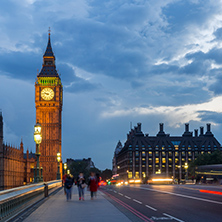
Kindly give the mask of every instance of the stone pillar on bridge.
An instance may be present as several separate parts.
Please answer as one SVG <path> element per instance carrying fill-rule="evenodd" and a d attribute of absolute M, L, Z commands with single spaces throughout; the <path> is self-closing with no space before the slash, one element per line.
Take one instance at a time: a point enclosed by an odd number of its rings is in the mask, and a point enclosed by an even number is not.
<path fill-rule="evenodd" d="M 139 176 L 141 180 L 142 178 L 142 154 L 140 150 L 139 155 Z"/>
<path fill-rule="evenodd" d="M 132 152 L 133 158 L 133 165 L 132 174 L 132 178 L 136 177 L 135 176 L 135 151 Z"/>
<path fill-rule="evenodd" d="M 173 173 L 173 177 L 175 180 L 175 174 L 176 176 L 175 171 L 175 151 L 173 151 L 172 153 L 173 157 L 172 155 L 172 161 Z"/>
<path fill-rule="evenodd" d="M 166 170 L 166 174 L 168 178 L 169 175 L 169 162 L 168 158 L 169 158 L 168 152 L 166 152 L 166 165 L 165 163 Z"/>
<path fill-rule="evenodd" d="M 179 170 L 179 178 L 181 182 L 182 176 L 182 166 L 183 168 L 181 158 L 181 152 L 179 152 L 179 167 L 180 165 Z"/>
<path fill-rule="evenodd" d="M 155 174 L 155 151 L 153 151 L 152 154 L 152 160 L 153 170 L 153 174 Z"/>
<path fill-rule="evenodd" d="M 149 175 L 149 174 L 148 171 L 149 173 L 148 169 L 149 165 L 149 161 L 148 152 L 146 152 L 146 177 L 150 176 Z"/>

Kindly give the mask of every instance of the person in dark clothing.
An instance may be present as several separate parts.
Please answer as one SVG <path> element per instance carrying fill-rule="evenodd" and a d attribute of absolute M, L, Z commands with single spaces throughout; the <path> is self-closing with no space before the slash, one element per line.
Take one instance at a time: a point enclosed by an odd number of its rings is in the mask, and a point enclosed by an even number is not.
<path fill-rule="evenodd" d="M 73 180 L 70 175 L 67 175 L 66 179 L 65 180 L 65 184 L 66 192 L 67 202 L 70 198 L 71 200 L 72 195 L 72 192 Z"/>
<path fill-rule="evenodd" d="M 84 189 L 86 186 L 85 179 L 83 173 L 80 173 L 77 179 L 77 183 L 79 194 L 79 200 L 82 200 L 80 199 L 84 200 Z"/>

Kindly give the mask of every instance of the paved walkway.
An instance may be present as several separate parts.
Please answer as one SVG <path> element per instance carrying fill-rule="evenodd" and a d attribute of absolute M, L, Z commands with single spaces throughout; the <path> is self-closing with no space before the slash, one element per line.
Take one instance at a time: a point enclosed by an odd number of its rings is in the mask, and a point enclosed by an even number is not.
<path fill-rule="evenodd" d="M 97 194 L 97 198 L 93 200 L 90 200 L 90 196 L 89 192 L 85 190 L 85 201 L 78 201 L 77 188 L 78 187 L 74 186 L 73 191 L 72 200 L 67 202 L 64 193 L 63 189 L 56 194 L 52 196 L 46 201 L 23 221 L 28 222 L 36 222 L 34 221 L 43 222 L 47 222 L 54 221 L 52 222 L 70 221 L 74 221 L 81 222 L 81 221 L 88 222 L 86 221 L 93 222 L 103 221 L 110 222 L 127 222 L 131 221 L 113 205 L 106 199 L 104 197 L 102 192 L 98 191 Z"/>

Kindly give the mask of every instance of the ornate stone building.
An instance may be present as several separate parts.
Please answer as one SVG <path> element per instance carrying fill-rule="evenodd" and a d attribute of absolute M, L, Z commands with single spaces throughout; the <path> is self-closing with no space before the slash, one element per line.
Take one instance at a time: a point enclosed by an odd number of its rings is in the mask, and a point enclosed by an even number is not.
<path fill-rule="evenodd" d="M 0 190 L 8 189 L 11 188 L 24 185 L 33 181 L 33 170 L 32 170 L 35 164 L 35 155 L 31 153 L 30 154 L 28 150 L 26 154 L 24 154 L 23 142 L 21 140 L 20 146 L 19 148 L 13 147 L 9 145 L 3 143 L 3 119 L 1 111 L 0 114 Z"/>
<path fill-rule="evenodd" d="M 130 178 L 141 179 L 146 178 L 153 174 L 160 173 L 174 178 L 185 179 L 185 163 L 189 164 L 193 160 L 200 154 L 207 153 L 211 153 L 216 150 L 222 150 L 221 145 L 214 136 L 211 130 L 211 125 L 207 123 L 207 130 L 204 134 L 204 128 L 200 126 L 200 134 L 196 128 L 193 133 L 189 131 L 189 124 L 185 124 L 185 131 L 182 136 L 171 136 L 165 133 L 163 128 L 163 124 L 161 122 L 159 131 L 156 136 L 149 136 L 147 133 L 145 136 L 141 129 L 141 123 L 137 123 L 139 124 L 127 134 L 127 139 L 122 149 L 116 155 L 116 149 L 114 155 L 115 161 L 115 165 L 112 167 L 117 169 L 117 172 L 122 179 L 132 179 Z"/>
<path fill-rule="evenodd" d="M 36 117 L 36 123 L 39 122 L 42 127 L 42 142 L 40 145 L 40 167 L 43 167 L 43 177 L 44 181 L 55 180 L 57 175 L 57 166 L 58 166 L 56 157 L 58 152 L 61 154 L 61 135 L 62 113 L 63 89 L 60 77 L 56 69 L 55 61 L 55 57 L 51 47 L 50 32 L 48 38 L 48 44 L 45 52 L 43 56 L 43 63 L 42 68 L 37 77 L 35 85 L 35 95 Z M 62 163 L 60 163 L 60 169 L 62 174 Z"/>

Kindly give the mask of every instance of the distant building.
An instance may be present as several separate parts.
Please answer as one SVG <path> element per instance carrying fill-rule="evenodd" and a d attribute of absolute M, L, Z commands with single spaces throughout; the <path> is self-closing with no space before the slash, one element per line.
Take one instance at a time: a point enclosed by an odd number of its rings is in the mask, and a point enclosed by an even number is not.
<path fill-rule="evenodd" d="M 122 149 L 122 143 L 119 141 L 117 144 L 116 148 L 115 148 L 113 160 L 112 167 L 112 171 L 113 175 L 116 175 L 117 173 L 117 161 L 116 157 Z"/>
<path fill-rule="evenodd" d="M 21 140 L 20 146 L 19 148 L 13 147 L 9 145 L 3 143 L 3 119 L 1 111 L 0 114 L 0 190 L 3 190 L 23 185 L 29 183 L 33 181 L 33 169 L 35 165 L 36 157 L 35 159 L 35 154 L 31 153 L 28 152 L 24 154 L 23 142 Z"/>
<path fill-rule="evenodd" d="M 194 130 L 194 137 L 192 132 L 189 131 L 189 124 L 185 124 L 185 131 L 182 136 L 171 136 L 164 132 L 163 123 L 160 123 L 160 129 L 156 136 L 149 136 L 147 133 L 145 136 L 141 129 L 141 123 L 137 123 L 139 124 L 127 134 L 127 139 L 123 148 L 119 152 L 115 149 L 113 161 L 113 170 L 115 174 L 118 173 L 121 178 L 126 179 L 132 179 L 130 178 L 141 179 L 147 178 L 153 174 L 160 173 L 174 178 L 183 179 L 185 178 L 185 163 L 189 164 L 193 160 L 200 154 L 207 153 L 211 153 L 216 150 L 222 150 L 221 145 L 214 136 L 211 131 L 211 125 L 207 123 L 207 130 L 204 134 L 204 128 L 200 126 L 200 135 L 197 129 Z"/>
<path fill-rule="evenodd" d="M 67 166 L 70 167 L 74 162 L 77 163 L 79 162 L 83 162 L 87 163 L 87 168 L 86 166 L 87 169 L 94 168 L 95 168 L 94 162 L 90 159 L 92 158 L 84 159 L 86 158 L 80 159 L 74 159 L 70 158 L 65 162 L 67 162 Z"/>

